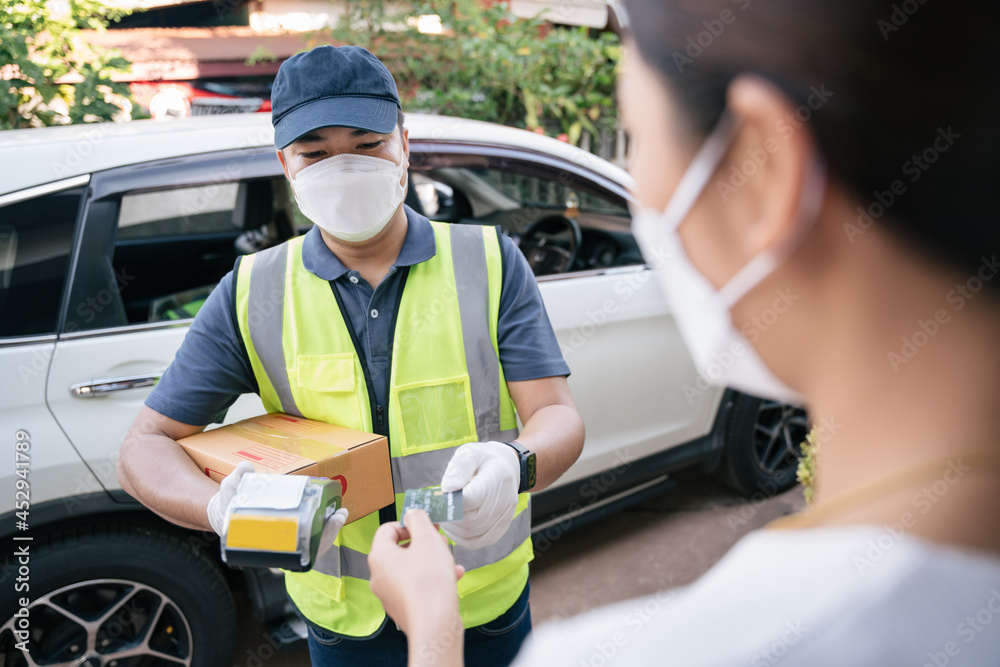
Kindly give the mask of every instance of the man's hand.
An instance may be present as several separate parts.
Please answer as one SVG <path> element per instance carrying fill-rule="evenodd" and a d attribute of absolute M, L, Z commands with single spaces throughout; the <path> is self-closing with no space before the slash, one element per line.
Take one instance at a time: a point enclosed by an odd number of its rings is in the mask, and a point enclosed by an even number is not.
<path fill-rule="evenodd" d="M 447 539 L 437 531 L 424 510 L 410 510 L 406 516 L 406 528 L 397 522 L 384 524 L 376 531 L 368 560 L 370 571 L 370 589 L 380 600 L 389 615 L 409 637 L 411 643 L 425 644 L 424 640 L 433 640 L 439 633 L 454 631 L 460 638 L 464 633 L 458 614 L 458 598 L 454 582 L 464 574 L 464 568 L 456 566 Z M 399 544 L 410 539 L 408 544 Z"/>
<path fill-rule="evenodd" d="M 226 526 L 226 514 L 228 507 L 236 493 L 240 481 L 245 474 L 254 472 L 254 465 L 246 460 L 239 463 L 235 469 L 221 481 L 219 491 L 208 501 L 207 510 L 208 519 L 214 531 L 221 537 Z"/>
<path fill-rule="evenodd" d="M 443 524 L 442 529 L 457 544 L 470 549 L 477 549 L 493 544 L 507 531 L 516 511 L 520 478 L 520 467 L 516 452 L 508 445 L 494 441 L 483 443 L 468 443 L 458 448 L 448 465 L 441 482 L 442 492 L 463 491 L 463 520 Z"/>

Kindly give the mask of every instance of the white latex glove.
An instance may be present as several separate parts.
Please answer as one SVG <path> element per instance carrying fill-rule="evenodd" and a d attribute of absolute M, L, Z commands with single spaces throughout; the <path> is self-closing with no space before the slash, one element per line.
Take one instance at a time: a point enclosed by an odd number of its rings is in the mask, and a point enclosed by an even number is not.
<path fill-rule="evenodd" d="M 468 443 L 457 448 L 444 473 L 441 484 L 443 492 L 463 491 L 463 520 L 441 524 L 443 531 L 457 544 L 470 549 L 478 549 L 495 543 L 507 530 L 514 516 L 518 500 L 518 490 L 520 478 L 520 467 L 516 453 L 511 447 L 498 441 Z"/>
<path fill-rule="evenodd" d="M 339 550 L 331 550 L 340 530 L 344 527 L 348 517 L 348 509 L 340 508 L 325 520 L 312 570 L 333 576 L 342 576 L 340 555 Z"/>
<path fill-rule="evenodd" d="M 320 541 L 320 550 L 323 550 L 333 544 L 339 532 L 345 525 L 348 518 L 348 510 L 342 507 L 325 520 Z"/>
<path fill-rule="evenodd" d="M 241 479 L 245 474 L 254 472 L 254 465 L 247 461 L 243 461 L 228 475 L 221 482 L 219 491 L 211 498 L 207 506 L 207 516 L 214 531 L 221 536 L 226 526 L 226 514 L 228 507 L 236 492 Z"/>

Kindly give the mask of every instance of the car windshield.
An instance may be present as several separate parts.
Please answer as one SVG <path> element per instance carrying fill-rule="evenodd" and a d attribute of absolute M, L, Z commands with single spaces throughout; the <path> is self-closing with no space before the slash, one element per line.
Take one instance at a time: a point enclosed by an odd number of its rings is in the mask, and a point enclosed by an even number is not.
<path fill-rule="evenodd" d="M 526 207 L 530 206 L 555 210 L 574 207 L 584 213 L 601 213 L 615 215 L 629 215 L 626 205 L 609 200 L 607 196 L 601 196 L 573 184 L 567 185 L 562 182 L 516 171 L 508 171 L 492 168 L 470 168 L 460 170 L 468 174 L 467 178 L 478 179 L 482 188 L 491 187 L 509 197 L 512 203 L 508 208 Z"/>

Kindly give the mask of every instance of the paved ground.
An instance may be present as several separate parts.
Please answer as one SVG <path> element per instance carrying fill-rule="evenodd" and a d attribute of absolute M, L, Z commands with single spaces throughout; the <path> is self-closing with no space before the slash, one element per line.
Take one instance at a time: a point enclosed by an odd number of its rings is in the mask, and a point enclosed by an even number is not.
<path fill-rule="evenodd" d="M 707 570 L 743 535 L 775 519 L 804 507 L 801 490 L 796 488 L 776 498 L 747 501 L 701 474 L 689 472 L 678 475 L 675 489 L 655 499 L 561 535 L 550 532 L 555 538 L 539 545 L 532 567 L 531 609 L 535 625 L 556 619 L 568 617 L 597 606 L 688 584 Z M 239 647 L 234 660 L 235 667 L 305 667 L 309 665 L 308 653 L 275 654 L 265 642 L 261 629 L 247 613 L 241 622 Z M 245 610 L 245 600 L 237 602 Z"/>

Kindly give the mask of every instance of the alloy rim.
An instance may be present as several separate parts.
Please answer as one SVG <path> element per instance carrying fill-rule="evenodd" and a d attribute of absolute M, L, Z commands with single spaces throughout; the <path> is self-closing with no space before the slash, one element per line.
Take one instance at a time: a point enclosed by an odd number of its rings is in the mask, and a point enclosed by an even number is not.
<path fill-rule="evenodd" d="M 161 591 L 136 581 L 117 579 L 97 579 L 72 584 L 42 596 L 29 604 L 27 624 L 17 616 L 8 619 L 0 628 L 0 663 L 20 667 L 174 667 L 191 665 L 193 646 L 190 625 L 177 604 Z M 18 648 L 19 637 L 14 632 L 28 629 L 27 652 Z"/>
<path fill-rule="evenodd" d="M 805 410 L 771 401 L 761 401 L 753 429 L 753 450 L 754 461 L 759 470 L 770 477 L 779 478 L 779 484 L 787 480 L 789 475 L 793 475 L 801 454 L 801 445 L 809 431 L 808 418 Z"/>

